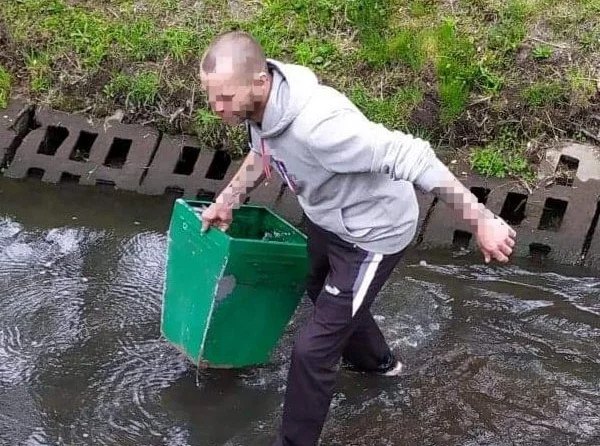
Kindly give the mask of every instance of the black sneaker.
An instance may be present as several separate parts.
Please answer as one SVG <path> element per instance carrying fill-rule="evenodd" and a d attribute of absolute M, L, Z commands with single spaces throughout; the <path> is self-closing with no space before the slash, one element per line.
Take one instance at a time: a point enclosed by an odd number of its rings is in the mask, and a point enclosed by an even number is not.
<path fill-rule="evenodd" d="M 401 361 L 397 360 L 395 356 L 392 354 L 389 359 L 377 369 L 373 370 L 367 370 L 361 369 L 354 365 L 348 362 L 344 358 L 342 361 L 342 367 L 354 372 L 360 373 L 371 374 L 375 374 L 388 377 L 392 377 L 397 376 L 403 372 L 404 367 Z"/>

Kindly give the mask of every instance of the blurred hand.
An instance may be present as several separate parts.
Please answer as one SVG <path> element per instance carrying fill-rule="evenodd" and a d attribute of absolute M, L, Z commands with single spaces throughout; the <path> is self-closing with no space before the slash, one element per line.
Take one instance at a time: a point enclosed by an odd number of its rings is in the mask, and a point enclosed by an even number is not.
<path fill-rule="evenodd" d="M 228 230 L 233 218 L 232 208 L 223 203 L 216 202 L 211 204 L 202 214 L 202 233 L 205 233 L 212 225 L 224 232 Z"/>
<path fill-rule="evenodd" d="M 515 243 L 516 232 L 502 219 L 498 217 L 496 218 L 486 218 L 477 231 L 477 242 L 484 256 L 485 262 L 488 263 L 493 259 L 503 263 L 508 262 L 510 254 L 512 254 Z"/>

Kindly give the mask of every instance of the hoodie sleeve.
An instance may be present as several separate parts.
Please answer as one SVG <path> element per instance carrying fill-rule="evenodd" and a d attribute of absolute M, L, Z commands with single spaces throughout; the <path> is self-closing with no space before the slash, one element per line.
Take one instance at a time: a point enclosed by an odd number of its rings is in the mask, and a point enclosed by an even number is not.
<path fill-rule="evenodd" d="M 344 108 L 337 111 L 315 125 L 309 133 L 308 140 L 313 154 L 325 169 L 338 173 L 357 173 L 372 172 L 388 175 L 394 180 L 408 180 L 429 193 L 435 186 L 437 173 L 447 168 L 438 158 L 428 142 L 405 133 L 390 130 L 381 124 L 373 123 L 358 111 L 350 108 Z"/>

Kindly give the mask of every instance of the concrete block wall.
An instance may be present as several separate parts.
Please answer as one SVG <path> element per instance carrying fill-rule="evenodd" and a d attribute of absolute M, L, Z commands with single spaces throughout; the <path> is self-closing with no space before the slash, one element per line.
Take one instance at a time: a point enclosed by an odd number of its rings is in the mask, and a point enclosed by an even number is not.
<path fill-rule="evenodd" d="M 44 182 L 74 181 L 86 186 L 102 184 L 147 195 L 171 193 L 188 198 L 212 200 L 231 179 L 238 169 L 241 161 L 232 160 L 226 152 L 209 150 L 192 137 L 165 135 L 149 127 L 94 120 L 43 108 L 32 108 L 21 102 L 12 102 L 7 110 L 0 111 L 0 159 L 10 163 L 2 175 L 12 178 L 38 177 Z M 572 264 L 583 264 L 600 267 L 600 230 L 598 226 L 600 183 L 600 152 L 597 148 L 576 144 L 567 144 L 548 152 L 540 170 L 540 180 L 550 185 L 530 192 L 517 181 L 485 178 L 469 172 L 459 177 L 486 206 L 509 222 L 518 232 L 517 256 L 540 256 Z M 475 248 L 475 238 L 471 231 L 447 205 L 417 190 L 420 212 L 418 232 L 413 244 L 420 247 Z M 268 206 L 296 225 L 302 225 L 303 215 L 293 194 L 275 174 L 272 179 L 255 189 L 249 197 L 250 202 Z"/>

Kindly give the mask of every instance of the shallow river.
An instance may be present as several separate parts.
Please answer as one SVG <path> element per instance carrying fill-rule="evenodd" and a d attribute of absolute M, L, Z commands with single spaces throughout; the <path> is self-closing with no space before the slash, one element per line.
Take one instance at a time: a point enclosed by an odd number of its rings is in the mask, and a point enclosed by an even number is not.
<path fill-rule="evenodd" d="M 0 445 L 269 445 L 278 423 L 293 333 L 307 315 L 308 303 L 303 303 L 269 365 L 245 370 L 198 372 L 160 336 L 160 316 L 167 227 L 171 209 L 169 200 L 66 185 L 58 187 L 0 180 Z M 600 445 L 600 279 L 598 273 L 551 265 L 540 267 L 520 261 L 507 266 L 485 266 L 479 260 L 455 255 L 412 252 L 385 287 L 373 309 L 390 343 L 405 357 L 408 375 L 398 378 L 364 377 L 343 371 L 322 440 L 322 445 Z"/>

